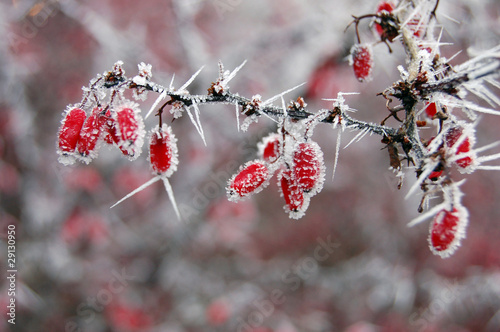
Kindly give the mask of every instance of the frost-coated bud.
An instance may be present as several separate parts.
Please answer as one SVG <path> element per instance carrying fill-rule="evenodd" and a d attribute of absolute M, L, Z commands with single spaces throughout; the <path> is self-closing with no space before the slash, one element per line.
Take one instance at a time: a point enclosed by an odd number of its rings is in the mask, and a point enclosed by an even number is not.
<path fill-rule="evenodd" d="M 305 213 L 309 204 L 309 196 L 304 194 L 303 190 L 299 187 L 292 171 L 288 169 L 280 172 L 278 176 L 278 183 L 281 193 L 285 200 L 285 204 L 284 209 L 288 213 L 290 218 L 297 219 L 301 218 Z"/>
<path fill-rule="evenodd" d="M 98 144 L 100 139 L 102 135 L 102 130 L 105 123 L 105 117 L 101 115 L 102 108 L 96 106 L 86 120 L 81 130 L 77 145 L 77 149 L 80 155 L 81 155 L 80 159 L 88 164 L 89 162 L 97 156 Z"/>
<path fill-rule="evenodd" d="M 268 181 L 271 175 L 267 166 L 263 160 L 255 160 L 246 163 L 240 168 L 239 172 L 232 177 L 229 181 L 227 189 L 228 199 L 232 201 L 237 201 L 242 198 L 246 197 L 259 192 L 268 185 Z"/>
<path fill-rule="evenodd" d="M 280 134 L 273 133 L 261 139 L 263 140 L 258 144 L 258 155 L 265 161 L 269 163 L 275 162 L 280 156 Z"/>
<path fill-rule="evenodd" d="M 325 166 L 324 168 L 323 154 L 319 146 L 316 142 L 311 141 L 299 143 L 294 147 L 292 170 L 293 168 L 294 176 L 298 185 L 303 191 L 307 192 L 311 196 L 321 191 L 324 180 Z"/>
<path fill-rule="evenodd" d="M 350 63 L 353 67 L 355 76 L 360 82 L 369 81 L 372 79 L 373 59 L 373 52 L 371 46 L 367 44 L 354 44 L 351 49 L 350 54 Z"/>
<path fill-rule="evenodd" d="M 143 120 L 137 104 L 131 102 L 127 102 L 117 107 L 116 107 L 112 116 L 116 130 L 117 146 L 119 147 L 123 154 L 127 155 L 131 160 L 135 159 L 140 155 L 142 146 L 143 146 L 145 133 Z"/>
<path fill-rule="evenodd" d="M 177 169 L 178 161 L 178 157 L 177 140 L 175 136 L 171 131 L 171 127 L 164 123 L 161 128 L 157 125 L 152 131 L 149 142 L 149 158 L 151 166 L 154 172 L 159 175 L 164 175 L 167 177 L 171 176 Z"/>
<path fill-rule="evenodd" d="M 459 246 L 461 241 L 465 236 L 465 231 L 468 221 L 468 212 L 463 206 L 457 205 L 452 211 L 443 209 L 436 215 L 430 227 L 429 243 L 431 251 L 435 254 L 445 258 L 453 254 Z"/>
<path fill-rule="evenodd" d="M 64 115 L 58 135 L 58 147 L 59 161 L 66 165 L 73 164 L 75 160 L 73 153 L 75 152 L 80 134 L 82 128 L 86 118 L 86 113 L 81 108 L 69 106 Z"/>

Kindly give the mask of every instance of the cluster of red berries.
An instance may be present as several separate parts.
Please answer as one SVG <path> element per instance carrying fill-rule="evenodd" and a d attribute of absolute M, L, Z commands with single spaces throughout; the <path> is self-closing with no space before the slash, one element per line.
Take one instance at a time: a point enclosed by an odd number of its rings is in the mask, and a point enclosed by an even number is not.
<path fill-rule="evenodd" d="M 88 163 L 96 157 L 100 144 L 104 143 L 118 147 L 121 152 L 131 160 L 135 160 L 141 153 L 145 135 L 143 119 L 137 104 L 130 101 L 124 101 L 112 107 L 104 107 L 98 106 L 94 107 L 88 116 L 81 106 L 70 105 L 65 112 L 58 135 L 58 147 L 59 161 L 66 165 L 72 164 L 78 160 Z M 178 216 L 179 215 L 168 179 L 177 169 L 178 159 L 177 141 L 170 127 L 166 124 L 155 126 L 151 131 L 149 137 L 149 163 L 155 177 L 127 195 L 115 204 L 116 205 L 125 199 L 137 193 L 158 180 L 162 180 Z"/>
<path fill-rule="evenodd" d="M 138 105 L 130 101 L 126 101 L 110 108 L 108 107 L 97 106 L 93 108 L 88 116 L 86 111 L 80 106 L 70 105 L 64 113 L 62 123 L 58 135 L 58 147 L 59 161 L 65 165 L 72 164 L 77 160 L 88 163 L 95 158 L 102 142 L 117 146 L 121 151 L 125 155 L 132 160 L 136 159 L 140 155 L 145 135 L 143 122 Z"/>
<path fill-rule="evenodd" d="M 324 179 L 325 169 L 323 159 L 323 154 L 318 144 L 310 139 L 298 142 L 293 140 L 287 135 L 273 133 L 262 140 L 259 144 L 259 159 L 248 162 L 241 167 L 239 171 L 229 180 L 227 188 L 228 196 L 231 201 L 237 201 L 259 192 L 267 186 L 273 174 L 277 171 L 278 186 L 285 201 L 284 208 L 291 218 L 298 219 L 303 216 L 309 205 L 310 198 L 322 190 Z"/>

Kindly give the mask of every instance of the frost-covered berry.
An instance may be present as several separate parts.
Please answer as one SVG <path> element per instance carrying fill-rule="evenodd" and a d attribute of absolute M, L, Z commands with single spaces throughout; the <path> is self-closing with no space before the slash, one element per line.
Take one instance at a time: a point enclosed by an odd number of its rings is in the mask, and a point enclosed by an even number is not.
<path fill-rule="evenodd" d="M 103 127 L 104 133 L 103 140 L 108 144 L 114 144 L 112 143 L 118 144 L 119 140 L 116 127 L 116 123 L 115 119 L 111 116 L 111 110 L 108 110 L 105 115 L 106 120 L 105 122 L 104 129 Z"/>
<path fill-rule="evenodd" d="M 319 192 L 322 188 L 324 180 L 325 166 L 324 168 L 323 154 L 319 146 L 316 142 L 310 141 L 306 142 L 298 143 L 295 147 L 293 155 L 293 164 L 292 168 L 294 173 L 295 178 L 299 187 L 310 195 L 313 195 Z"/>
<path fill-rule="evenodd" d="M 81 160 L 88 164 L 89 162 L 97 156 L 98 144 L 103 132 L 102 130 L 105 123 L 105 118 L 101 115 L 102 109 L 101 107 L 95 107 L 89 116 L 86 120 L 80 132 L 80 133 L 77 145 L 77 149 Z"/>
<path fill-rule="evenodd" d="M 75 161 L 74 154 L 82 128 L 86 118 L 86 113 L 81 108 L 69 106 L 65 113 L 58 134 L 58 147 L 59 161 L 66 165 L 73 164 Z"/>
<path fill-rule="evenodd" d="M 236 201 L 240 199 L 251 195 L 260 191 L 267 186 L 270 175 L 269 169 L 263 160 L 255 160 L 246 163 L 240 168 L 239 172 L 230 179 L 227 189 L 228 198 L 232 201 Z"/>
<path fill-rule="evenodd" d="M 171 130 L 170 126 L 163 124 L 161 128 L 157 125 L 152 131 L 149 142 L 149 158 L 151 166 L 154 172 L 159 175 L 164 175 L 168 177 L 177 170 L 178 158 L 177 140 Z"/>
<path fill-rule="evenodd" d="M 470 172 L 475 163 L 475 155 L 470 153 L 471 152 L 471 148 L 475 140 L 472 135 L 468 135 L 464 132 L 464 128 L 458 125 L 449 128 L 445 135 L 445 142 L 447 147 L 453 151 L 455 156 L 460 156 L 460 154 L 464 154 L 468 153 L 469 155 L 455 160 L 456 164 L 462 172 Z M 462 136 L 466 136 L 463 139 Z"/>
<path fill-rule="evenodd" d="M 418 15 L 416 15 L 412 18 L 411 18 L 407 24 L 408 28 L 413 32 L 413 36 L 419 38 L 423 36 L 425 32 L 425 27 L 422 23 L 421 21 L 421 17 Z"/>
<path fill-rule="evenodd" d="M 431 250 L 434 254 L 441 256 L 443 258 L 449 257 L 458 247 L 461 241 L 465 236 L 465 231 L 468 221 L 468 211 L 460 205 L 458 205 L 451 210 L 444 209 L 439 212 L 438 213 L 431 224 L 430 229 L 429 242 Z"/>
<path fill-rule="evenodd" d="M 275 162 L 280 156 L 280 134 L 273 133 L 261 139 L 263 140 L 258 144 L 258 154 L 260 158 L 269 163 Z"/>
<path fill-rule="evenodd" d="M 288 213 L 290 218 L 297 219 L 301 218 L 304 214 L 309 204 L 309 196 L 304 194 L 303 190 L 299 187 L 292 171 L 288 169 L 281 171 L 278 176 L 278 183 L 281 193 L 285 200 L 285 204 L 284 209 Z"/>
<path fill-rule="evenodd" d="M 127 102 L 114 109 L 114 113 L 112 115 L 116 132 L 117 145 L 125 156 L 126 154 L 131 160 L 135 159 L 140 155 L 142 146 L 143 146 L 145 133 L 143 120 L 137 104 L 129 102 Z"/>
<path fill-rule="evenodd" d="M 353 67 L 355 76 L 360 82 L 369 81 L 372 79 L 373 59 L 373 52 L 371 46 L 367 44 L 354 44 L 350 52 L 350 63 Z"/>
<path fill-rule="evenodd" d="M 386 1 L 382 1 L 377 7 L 376 13 L 383 17 L 383 16 L 388 14 L 392 12 L 394 9 L 394 7 L 392 3 Z M 377 32 L 382 37 L 384 33 L 384 29 L 381 24 L 377 23 L 375 23 L 375 28 Z"/>

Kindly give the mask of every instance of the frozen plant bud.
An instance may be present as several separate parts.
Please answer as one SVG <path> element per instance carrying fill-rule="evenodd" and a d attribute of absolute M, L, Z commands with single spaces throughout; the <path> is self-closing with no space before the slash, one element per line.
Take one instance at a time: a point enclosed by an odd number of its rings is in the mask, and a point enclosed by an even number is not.
<path fill-rule="evenodd" d="M 323 186 L 325 169 L 323 159 L 323 154 L 319 146 L 316 142 L 311 141 L 307 142 L 299 143 L 295 146 L 293 157 L 293 165 L 292 167 L 296 181 L 300 188 L 311 196 L 319 192 Z"/>
<path fill-rule="evenodd" d="M 453 254 L 460 244 L 460 242 L 465 236 L 465 231 L 468 221 L 468 211 L 460 205 L 458 205 L 452 210 L 443 209 L 438 213 L 431 224 L 430 229 L 429 242 L 431 251 L 435 254 L 445 258 Z"/>
<path fill-rule="evenodd" d="M 58 135 L 58 147 L 59 161 L 66 165 L 73 164 L 75 160 L 73 153 L 76 149 L 81 130 L 86 118 L 86 113 L 81 108 L 69 106 L 64 115 Z"/>
<path fill-rule="evenodd" d="M 143 120 L 138 107 L 137 104 L 131 102 L 127 102 L 116 107 L 112 115 L 116 129 L 116 143 L 124 155 L 128 156 L 132 160 L 137 158 L 140 155 L 142 146 L 143 146 L 145 133 Z"/>
<path fill-rule="evenodd" d="M 101 115 L 102 109 L 101 107 L 95 107 L 89 116 L 86 120 L 81 130 L 77 145 L 77 150 L 81 156 L 81 160 L 88 164 L 89 162 L 97 156 L 98 144 L 100 139 L 102 135 L 102 130 L 105 123 L 105 117 Z"/>
<path fill-rule="evenodd" d="M 278 183 L 281 193 L 285 200 L 285 204 L 284 209 L 288 213 L 290 218 L 297 219 L 301 218 L 304 214 L 309 204 L 309 196 L 304 195 L 303 190 L 299 186 L 296 180 L 292 171 L 288 169 L 286 170 L 282 170 L 278 176 Z"/>
<path fill-rule="evenodd" d="M 154 172 L 159 175 L 164 175 L 167 177 L 171 176 L 173 172 L 177 171 L 178 157 L 177 140 L 171 130 L 171 127 L 164 123 L 160 129 L 159 124 L 154 128 L 150 137 L 149 148 L 149 158 L 151 166 Z"/>
<path fill-rule="evenodd" d="M 258 155 L 268 163 L 272 163 L 276 161 L 280 156 L 280 134 L 273 133 L 261 139 L 263 140 L 258 144 Z"/>
<path fill-rule="evenodd" d="M 240 199 L 251 195 L 260 192 L 263 188 L 267 186 L 270 175 L 269 170 L 264 161 L 260 160 L 254 160 L 247 163 L 240 168 L 239 172 L 230 179 L 227 189 L 228 199 L 232 201 L 236 201 Z"/>
<path fill-rule="evenodd" d="M 360 82 L 369 81 L 372 79 L 373 57 L 373 52 L 371 46 L 367 44 L 355 44 L 351 49 L 350 56 L 350 63 L 353 67 L 355 76 Z"/>

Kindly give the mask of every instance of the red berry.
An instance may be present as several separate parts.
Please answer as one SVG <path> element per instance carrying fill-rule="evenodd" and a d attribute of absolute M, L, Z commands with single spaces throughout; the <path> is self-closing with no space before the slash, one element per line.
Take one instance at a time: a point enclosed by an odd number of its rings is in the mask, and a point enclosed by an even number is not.
<path fill-rule="evenodd" d="M 108 320 L 113 327 L 114 330 L 121 331 L 144 331 L 149 330 L 153 324 L 153 319 L 149 314 L 146 309 L 141 308 L 119 303 L 114 303 L 106 308 L 106 312 Z"/>
<path fill-rule="evenodd" d="M 265 161 L 269 163 L 273 163 L 279 158 L 280 154 L 280 135 L 273 133 L 264 138 L 258 145 L 259 151 L 259 156 Z"/>
<path fill-rule="evenodd" d="M 457 147 L 455 146 L 459 140 L 464 134 L 463 128 L 459 126 L 455 126 L 448 129 L 445 135 L 445 141 L 447 147 L 453 150 L 455 155 L 459 155 L 463 153 L 469 153 L 474 142 L 473 136 L 466 136 Z M 456 160 L 455 162 L 458 167 L 460 167 L 461 171 L 469 172 L 471 171 L 471 167 L 474 163 L 474 156 L 468 156 Z"/>
<path fill-rule="evenodd" d="M 157 125 L 153 131 L 150 138 L 149 153 L 150 163 L 153 171 L 159 175 L 162 174 L 169 176 L 177 169 L 178 158 L 177 141 L 169 126 L 167 124 L 163 124 L 161 128 Z"/>
<path fill-rule="evenodd" d="M 209 324 L 214 326 L 218 326 L 226 323 L 229 318 L 230 314 L 229 306 L 222 300 L 216 300 L 209 305 L 206 311 L 206 318 Z"/>
<path fill-rule="evenodd" d="M 459 159 L 455 161 L 458 166 L 463 169 L 465 169 L 473 165 L 474 163 L 474 159 L 470 157 L 466 157 Z"/>
<path fill-rule="evenodd" d="M 108 144 L 114 144 L 112 143 L 118 144 L 119 140 L 119 137 L 117 136 L 116 121 L 111 115 L 112 114 L 110 110 L 108 110 L 105 115 L 106 119 L 105 125 L 104 128 L 104 135 L 103 140 Z"/>
<path fill-rule="evenodd" d="M 450 148 L 453 148 L 454 146 L 461 137 L 463 133 L 463 128 L 456 126 L 458 127 L 453 127 L 449 129 L 445 136 L 446 145 Z M 469 137 L 466 137 L 460 144 L 456 150 L 456 154 L 469 152 L 470 150 L 470 144 Z"/>
<path fill-rule="evenodd" d="M 460 244 L 460 240 L 465 237 L 465 232 L 464 230 L 467 223 L 468 215 L 467 211 L 461 206 L 458 206 L 451 211 L 443 209 L 435 216 L 430 228 L 429 242 L 432 252 L 444 258 L 450 256 Z"/>
<path fill-rule="evenodd" d="M 416 15 L 407 23 L 407 25 L 412 32 L 415 37 L 421 37 L 425 32 L 425 28 L 422 23 L 421 20 L 420 16 Z"/>
<path fill-rule="evenodd" d="M 260 160 L 253 160 L 255 161 L 248 162 L 240 168 L 240 171 L 229 181 L 228 192 L 229 200 L 236 201 L 241 198 L 245 197 L 258 192 L 268 185 L 267 181 L 270 176 L 269 170 L 264 161 Z"/>
<path fill-rule="evenodd" d="M 438 170 L 440 171 L 432 171 L 428 177 L 430 180 L 435 181 L 443 174 L 443 170 Z"/>
<path fill-rule="evenodd" d="M 373 53 L 370 45 L 364 44 L 355 44 L 351 49 L 351 56 L 350 63 L 353 67 L 355 76 L 360 82 L 372 80 L 371 79 L 373 64 Z"/>
<path fill-rule="evenodd" d="M 101 114 L 103 108 L 95 107 L 92 111 L 90 115 L 86 120 L 81 130 L 77 145 L 77 149 L 81 156 L 81 158 L 84 162 L 89 163 L 97 154 L 98 143 L 101 136 L 103 127 L 105 123 L 105 118 Z"/>
<path fill-rule="evenodd" d="M 426 115 L 430 118 L 433 119 L 434 117 L 437 113 L 437 107 L 435 102 L 430 102 L 432 103 L 426 103 L 425 110 Z"/>
<path fill-rule="evenodd" d="M 291 218 L 298 219 L 304 215 L 304 213 L 308 206 L 309 202 L 309 197 L 305 195 L 303 191 L 297 183 L 291 170 L 287 169 L 281 171 L 278 177 L 278 183 L 280 187 L 282 195 L 285 200 L 285 211 L 288 212 Z"/>
<path fill-rule="evenodd" d="M 120 149 L 122 153 L 132 159 L 137 158 L 141 152 L 141 149 L 144 142 L 144 126 L 142 117 L 140 115 L 140 111 L 135 103 L 127 103 L 116 108 L 113 114 L 114 124 L 116 129 L 117 145 Z"/>
<path fill-rule="evenodd" d="M 376 13 L 379 14 L 386 14 L 382 12 L 384 12 L 391 13 L 394 9 L 394 5 L 389 2 L 382 1 L 377 7 Z M 384 29 L 380 24 L 376 23 L 375 24 L 375 28 L 378 34 L 381 36 L 384 34 Z"/>
<path fill-rule="evenodd" d="M 323 154 L 317 143 L 311 141 L 297 144 L 293 156 L 293 172 L 298 185 L 303 191 L 308 192 L 311 196 L 320 191 L 324 178 Z"/>
<path fill-rule="evenodd" d="M 74 158 L 70 156 L 76 149 L 81 130 L 85 121 L 86 117 L 86 113 L 82 109 L 75 107 L 76 108 L 71 108 L 66 112 L 60 129 L 58 135 L 58 154 L 60 154 L 59 161 L 65 164 L 70 164 L 74 162 Z"/>
<path fill-rule="evenodd" d="M 377 14 L 381 13 L 382 11 L 386 11 L 390 13 L 394 10 L 394 8 L 393 4 L 389 2 L 383 1 L 377 7 Z"/>

